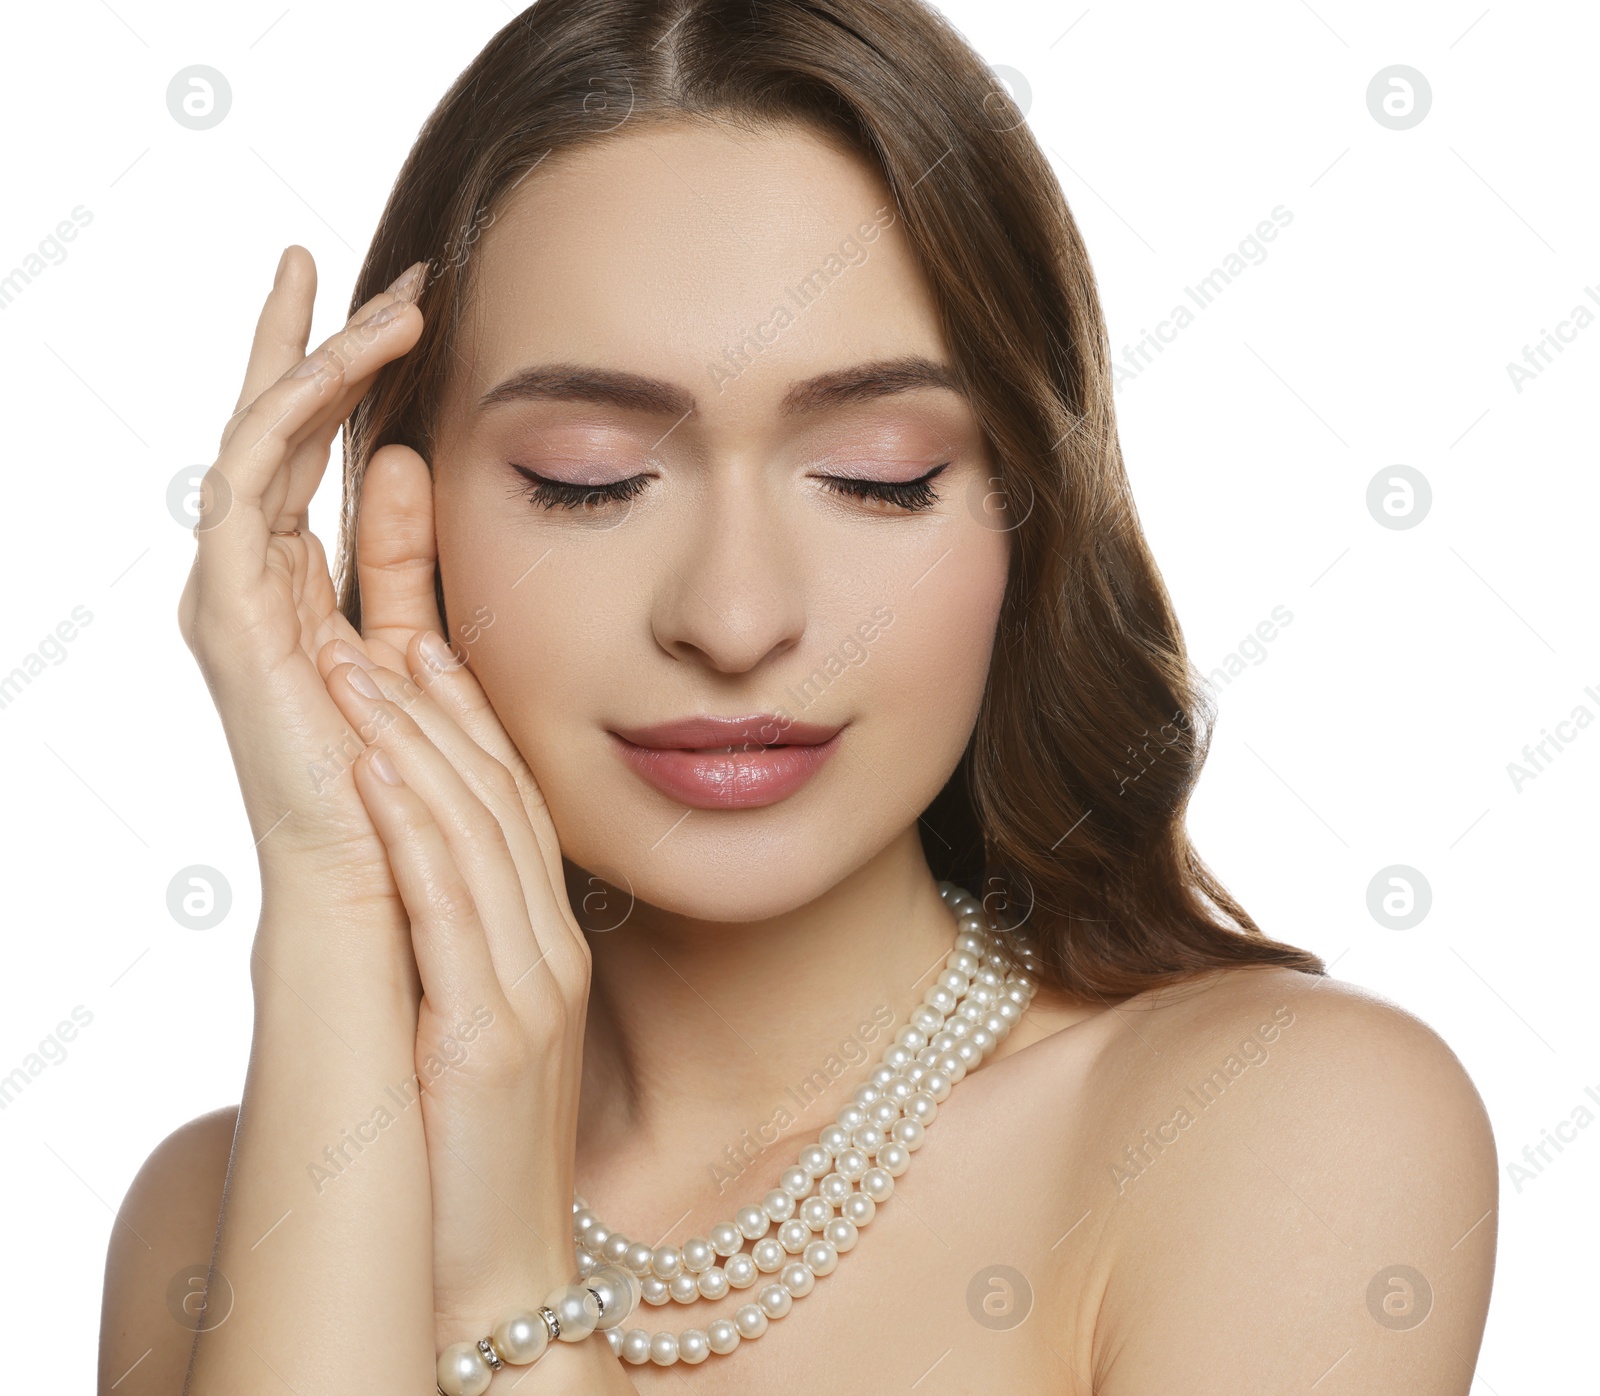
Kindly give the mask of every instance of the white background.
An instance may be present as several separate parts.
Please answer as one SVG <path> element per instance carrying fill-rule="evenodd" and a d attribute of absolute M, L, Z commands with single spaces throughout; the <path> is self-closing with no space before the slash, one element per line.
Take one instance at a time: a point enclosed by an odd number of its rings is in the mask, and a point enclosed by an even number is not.
<path fill-rule="evenodd" d="M 1460 1056 L 1489 1106 L 1503 1162 L 1498 1277 L 1475 1392 L 1544 1392 L 1590 1378 L 1600 1128 L 1585 1129 L 1531 1181 L 1513 1182 L 1506 1166 L 1599 1088 L 1592 895 L 1597 723 L 1518 790 L 1506 766 L 1580 704 L 1600 717 L 1600 654 L 1594 629 L 1596 324 L 1518 393 L 1506 368 L 1600 284 L 1594 65 L 1600 18 L 1583 4 L 1301 3 L 1039 5 L 953 0 L 943 8 L 988 62 L 1022 74 L 1033 127 L 1085 232 L 1119 355 L 1280 204 L 1294 216 L 1270 248 L 1118 395 L 1123 440 L 1140 512 L 1200 669 L 1211 671 L 1281 604 L 1294 618 L 1220 697 L 1222 719 L 1190 820 L 1201 852 L 1263 925 L 1433 1024 Z M 94 620 L 0 716 L 8 935 L 0 987 L 0 1076 L 81 1004 L 94 1021 L 0 1116 L 7 1204 L 4 1328 L 14 1389 L 90 1390 L 103 1258 L 115 1208 L 148 1150 L 184 1119 L 239 1098 L 250 1028 L 247 956 L 259 896 L 251 837 L 213 707 L 173 620 L 194 540 L 167 512 L 166 487 L 178 470 L 211 461 L 280 249 L 295 241 L 314 250 L 323 288 L 314 339 L 336 329 L 376 216 L 420 123 L 459 70 L 514 11 L 495 5 L 112 3 L 11 9 L 0 276 L 81 205 L 93 215 L 67 252 L 0 311 L 0 377 L 8 400 L 0 673 L 19 663 L 80 604 Z M 181 928 L 167 912 L 167 884 L 191 863 L 219 868 L 233 886 L 233 911 L 211 932 Z M 218 68 L 233 89 L 228 118 L 197 133 L 168 115 L 167 83 L 191 63 Z M 1433 506 L 1416 528 L 1384 529 L 1366 509 L 1368 481 L 1398 463 L 1427 477 Z M 1411 130 L 1387 130 L 1367 110 L 1368 81 L 1393 63 L 1424 73 L 1433 105 Z M 1424 874 L 1433 905 L 1419 926 L 1396 931 L 1368 913 L 1368 884 L 1393 863 Z M 312 515 L 330 550 L 339 476 L 335 461 Z M 1405 1160 L 1373 1160 L 1403 1191 Z"/>

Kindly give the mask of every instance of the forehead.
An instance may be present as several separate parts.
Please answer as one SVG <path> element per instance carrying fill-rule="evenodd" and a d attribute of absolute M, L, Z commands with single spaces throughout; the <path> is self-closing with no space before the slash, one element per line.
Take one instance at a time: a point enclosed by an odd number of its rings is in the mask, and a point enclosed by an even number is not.
<path fill-rule="evenodd" d="M 821 135 L 797 126 L 751 130 L 702 122 L 647 125 L 546 159 L 513 191 L 479 240 L 459 347 L 465 374 L 454 397 L 469 414 L 483 393 L 529 366 L 545 363 L 598 365 L 681 384 L 702 417 L 737 417 L 777 411 L 790 384 L 848 364 L 917 355 L 939 362 L 947 358 L 934 301 L 903 233 L 894 199 L 873 166 Z"/>

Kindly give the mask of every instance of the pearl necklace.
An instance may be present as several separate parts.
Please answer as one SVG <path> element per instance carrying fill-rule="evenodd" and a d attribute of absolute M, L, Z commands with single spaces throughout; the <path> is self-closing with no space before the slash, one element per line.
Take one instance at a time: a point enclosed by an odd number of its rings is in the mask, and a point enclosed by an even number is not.
<path fill-rule="evenodd" d="M 614 1353 L 631 1364 L 696 1364 L 761 1336 L 839 1262 L 893 1191 L 954 1085 L 983 1063 L 1021 1018 L 1037 987 L 1034 947 L 1017 934 L 995 930 L 976 898 L 951 882 L 940 882 L 940 894 L 957 918 L 957 938 L 942 972 L 864 1084 L 765 1197 L 682 1245 L 651 1247 L 606 1227 L 580 1196 L 574 1196 L 573 1223 L 580 1280 L 610 1263 L 640 1278 L 643 1301 L 655 1305 L 723 1299 L 731 1289 L 748 1289 L 764 1274 L 778 1274 L 732 1316 L 681 1331 L 609 1328 L 604 1334 Z"/>

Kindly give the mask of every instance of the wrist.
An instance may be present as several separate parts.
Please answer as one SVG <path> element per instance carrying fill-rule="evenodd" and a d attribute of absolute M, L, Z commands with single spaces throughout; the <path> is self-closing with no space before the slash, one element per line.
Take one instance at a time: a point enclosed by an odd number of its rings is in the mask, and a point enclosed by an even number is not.
<path fill-rule="evenodd" d="M 607 1336 L 608 1330 L 621 1330 L 642 1305 L 642 1287 L 636 1275 L 620 1267 L 602 1265 L 586 1277 L 557 1278 L 525 1276 L 521 1281 L 493 1286 L 496 1301 L 490 1304 L 458 1294 L 436 1308 L 436 1346 L 439 1352 L 439 1383 L 446 1396 L 480 1396 L 516 1381 L 524 1394 L 523 1380 L 537 1371 L 542 1383 L 536 1390 L 597 1390 L 583 1381 L 621 1366 Z M 631 1384 L 597 1389 L 632 1390 Z"/>

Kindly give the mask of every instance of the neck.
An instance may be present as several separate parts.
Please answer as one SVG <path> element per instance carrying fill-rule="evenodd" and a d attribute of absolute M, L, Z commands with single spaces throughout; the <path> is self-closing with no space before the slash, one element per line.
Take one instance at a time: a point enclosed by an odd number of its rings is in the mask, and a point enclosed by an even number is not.
<path fill-rule="evenodd" d="M 956 932 L 912 827 L 881 854 L 807 905 L 756 923 L 702 921 L 638 903 L 618 929 L 589 934 L 592 964 L 577 1148 L 578 1191 L 595 1186 L 594 1205 L 604 1206 L 607 1192 L 626 1197 L 651 1182 L 688 1206 L 708 1191 L 733 1205 L 760 1199 L 802 1146 L 847 1103 L 944 966 Z"/>

